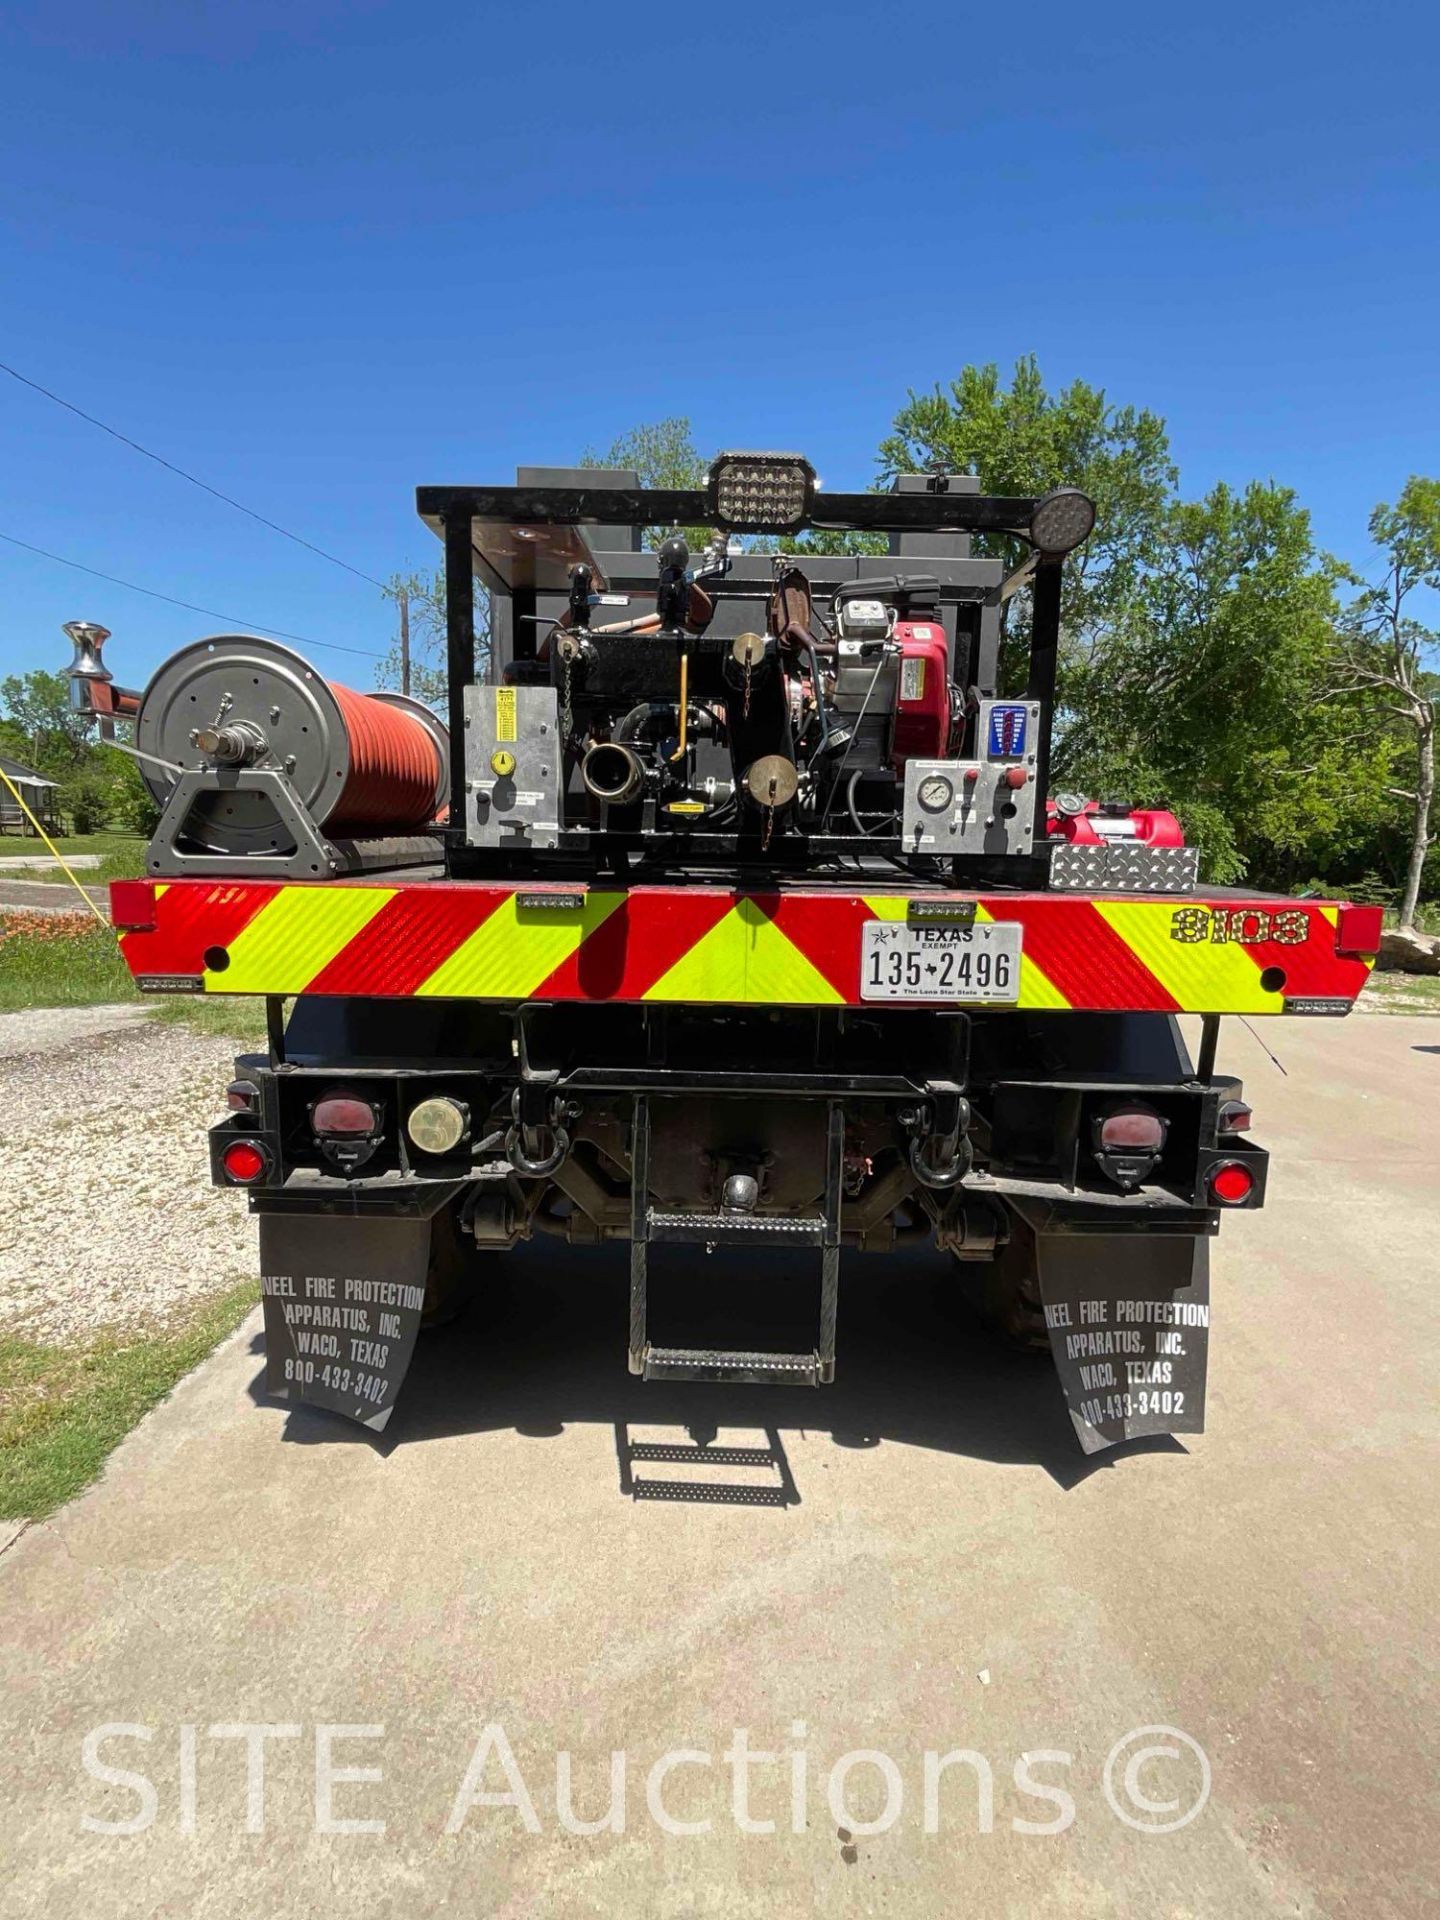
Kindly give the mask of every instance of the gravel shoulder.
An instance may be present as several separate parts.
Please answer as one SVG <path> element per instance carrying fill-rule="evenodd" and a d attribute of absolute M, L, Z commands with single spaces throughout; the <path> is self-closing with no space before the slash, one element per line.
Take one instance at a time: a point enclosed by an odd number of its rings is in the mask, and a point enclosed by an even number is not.
<path fill-rule="evenodd" d="M 206 1128 L 215 1116 L 237 1047 L 235 1040 L 154 1021 L 142 1005 L 37 1010 L 0 1016 L 0 1108 L 5 1114 L 6 1152 L 0 1163 L 0 1327 L 26 1339 L 63 1343 L 154 1322 L 200 1302 L 227 1282 L 256 1270 L 256 1231 L 241 1196 L 216 1192 L 205 1182 Z"/>

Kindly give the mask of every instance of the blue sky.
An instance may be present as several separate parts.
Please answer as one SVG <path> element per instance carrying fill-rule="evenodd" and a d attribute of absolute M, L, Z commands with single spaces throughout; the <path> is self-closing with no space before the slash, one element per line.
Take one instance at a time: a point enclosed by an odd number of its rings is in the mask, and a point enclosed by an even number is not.
<path fill-rule="evenodd" d="M 1052 386 L 1078 375 L 1167 417 L 1186 492 L 1259 475 L 1297 487 L 1325 545 L 1363 563 L 1368 510 L 1440 460 L 1436 295 L 1440 290 L 1440 16 L 1428 5 L 973 5 L 650 7 L 326 4 L 114 4 L 11 5 L 0 38 L 0 359 L 379 578 L 437 558 L 412 509 L 415 484 L 509 478 L 517 462 L 566 461 L 641 420 L 688 413 L 700 445 L 791 445 L 809 453 L 830 487 L 867 484 L 877 443 L 904 397 L 974 362 L 1036 353 Z M 282 541 L 0 375 L 0 532 L 242 620 L 382 652 L 388 612 L 370 586 Z M 102 620 L 118 677 L 139 681 L 170 648 L 225 625 L 104 585 L 0 542 L 0 672 L 64 663 L 63 619 Z M 316 651 L 329 671 L 368 685 L 369 662 Z"/>

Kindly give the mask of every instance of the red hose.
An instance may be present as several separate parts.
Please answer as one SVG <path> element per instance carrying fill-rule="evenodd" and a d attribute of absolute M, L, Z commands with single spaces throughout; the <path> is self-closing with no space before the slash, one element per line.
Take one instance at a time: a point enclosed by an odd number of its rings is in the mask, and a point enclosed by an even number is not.
<path fill-rule="evenodd" d="M 422 722 L 409 713 L 332 682 L 329 687 L 339 706 L 349 740 L 350 766 L 338 804 L 324 821 L 328 834 L 358 833 L 382 828 L 398 832 L 427 825 L 433 820 L 441 770 L 437 743 Z"/>

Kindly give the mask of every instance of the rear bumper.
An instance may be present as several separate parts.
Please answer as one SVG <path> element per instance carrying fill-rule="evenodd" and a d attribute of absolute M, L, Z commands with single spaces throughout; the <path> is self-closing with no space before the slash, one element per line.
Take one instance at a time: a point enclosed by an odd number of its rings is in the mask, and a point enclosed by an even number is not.
<path fill-rule="evenodd" d="M 1285 898 L 931 892 L 792 889 L 756 894 L 692 885 L 616 889 L 423 880 L 290 883 L 188 879 L 113 883 L 112 912 L 127 964 L 142 991 L 500 1002 L 860 1008 L 862 930 L 870 922 L 966 915 L 1021 927 L 1018 1010 L 1329 1016 L 1348 1012 L 1374 964 L 1370 910 Z M 961 1003 L 909 1002 L 912 1012 Z"/>

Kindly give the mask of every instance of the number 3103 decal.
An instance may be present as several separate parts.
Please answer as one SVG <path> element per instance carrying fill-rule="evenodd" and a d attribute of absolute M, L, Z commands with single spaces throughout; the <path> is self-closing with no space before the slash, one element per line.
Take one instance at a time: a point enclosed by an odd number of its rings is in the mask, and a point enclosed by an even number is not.
<path fill-rule="evenodd" d="M 1170 937 L 1174 941 L 1190 944 L 1199 943 L 1257 945 L 1272 943 L 1283 945 L 1304 945 L 1310 933 L 1310 914 L 1304 909 L 1271 910 L 1253 907 L 1215 908 L 1188 906 L 1173 912 Z"/>

